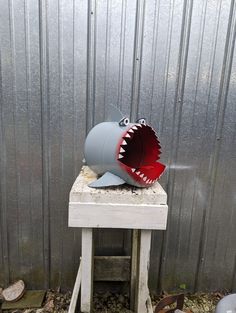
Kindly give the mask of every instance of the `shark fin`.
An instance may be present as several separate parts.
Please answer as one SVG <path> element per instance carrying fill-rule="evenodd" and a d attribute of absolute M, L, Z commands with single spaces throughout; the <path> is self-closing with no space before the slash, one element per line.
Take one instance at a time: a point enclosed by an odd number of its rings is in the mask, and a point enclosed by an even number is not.
<path fill-rule="evenodd" d="M 108 108 L 107 116 L 106 121 L 111 122 L 119 122 L 124 116 L 120 111 L 118 108 L 113 105 L 109 105 Z"/>
<path fill-rule="evenodd" d="M 125 181 L 118 176 L 115 175 L 109 172 L 106 172 L 106 173 L 95 181 L 89 184 L 89 187 L 98 188 L 106 187 L 111 186 L 116 186 L 121 185 L 125 183 Z"/>

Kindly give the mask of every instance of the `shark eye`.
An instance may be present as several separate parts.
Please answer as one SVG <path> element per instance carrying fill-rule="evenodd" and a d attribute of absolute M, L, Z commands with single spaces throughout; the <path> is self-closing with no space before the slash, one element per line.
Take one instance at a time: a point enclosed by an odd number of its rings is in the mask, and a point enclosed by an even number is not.
<path fill-rule="evenodd" d="M 121 119 L 119 123 L 120 126 L 127 126 L 129 123 L 129 118 L 125 117 L 126 118 Z"/>
<path fill-rule="evenodd" d="M 137 120 L 137 123 L 144 125 L 146 125 L 146 120 L 143 118 L 141 118 Z"/>

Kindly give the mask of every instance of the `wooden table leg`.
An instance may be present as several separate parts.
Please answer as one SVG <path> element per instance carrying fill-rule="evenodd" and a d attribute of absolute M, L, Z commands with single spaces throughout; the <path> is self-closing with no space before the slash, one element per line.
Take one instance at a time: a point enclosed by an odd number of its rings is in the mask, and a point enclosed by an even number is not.
<path fill-rule="evenodd" d="M 133 311 L 135 311 L 135 305 L 136 291 L 136 287 L 138 271 L 138 259 L 139 243 L 140 231 L 136 229 L 135 229 L 133 230 L 132 231 L 132 243 L 131 262 L 131 268 L 130 287 L 130 309 Z"/>
<path fill-rule="evenodd" d="M 152 234 L 151 230 L 141 230 L 140 237 L 139 258 L 138 276 L 137 279 L 137 287 L 136 308 L 136 313 L 147 313 L 149 310 L 147 306 L 147 301 L 149 297 L 148 279 L 148 275 L 150 259 L 151 238 L 151 234 Z"/>
<path fill-rule="evenodd" d="M 83 228 L 82 231 L 82 257 L 81 264 L 82 268 L 81 283 L 81 312 L 86 313 L 90 313 L 92 309 L 93 286 L 93 229 L 91 228 Z"/>

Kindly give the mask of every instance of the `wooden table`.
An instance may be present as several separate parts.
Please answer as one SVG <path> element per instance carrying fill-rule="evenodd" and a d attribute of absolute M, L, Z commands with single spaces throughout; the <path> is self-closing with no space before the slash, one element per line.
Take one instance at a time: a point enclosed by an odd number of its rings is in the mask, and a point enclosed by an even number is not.
<path fill-rule="evenodd" d="M 81 312 L 86 313 L 90 313 L 92 308 L 93 278 L 93 228 L 110 228 L 133 229 L 132 244 L 130 290 L 130 295 L 131 309 L 136 313 L 148 313 L 152 311 L 148 285 L 148 275 L 151 241 L 151 230 L 166 230 L 168 208 L 167 203 L 167 196 L 159 182 L 148 188 L 135 188 L 131 186 L 124 186 L 100 189 L 95 189 L 88 187 L 89 183 L 96 179 L 96 176 L 88 167 L 84 166 L 71 189 L 69 203 L 69 227 L 82 227 L 82 256 L 72 296 L 69 313 L 74 312 L 81 283 Z"/>

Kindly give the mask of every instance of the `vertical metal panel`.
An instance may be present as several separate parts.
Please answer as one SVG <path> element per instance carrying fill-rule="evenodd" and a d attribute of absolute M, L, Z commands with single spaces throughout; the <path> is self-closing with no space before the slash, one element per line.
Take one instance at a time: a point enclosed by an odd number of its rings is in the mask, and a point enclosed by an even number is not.
<path fill-rule="evenodd" d="M 220 159 L 219 170 L 225 168 L 223 189 L 228 197 L 224 200 L 220 199 L 220 206 L 222 209 L 221 215 L 226 209 L 228 214 L 227 227 L 220 225 L 219 220 L 218 221 L 219 225 L 224 233 L 220 237 L 221 242 L 218 245 L 218 251 L 220 251 L 221 244 L 224 248 L 224 261 L 232 263 L 229 270 L 232 282 L 231 288 L 236 291 L 236 256 L 234 243 L 235 241 L 235 223 L 236 217 L 235 206 L 236 198 L 234 188 L 236 181 L 235 173 L 236 173 L 235 151 L 234 150 L 236 138 L 236 129 L 235 125 L 236 117 L 236 78 L 236 51 L 234 48 L 233 60 L 227 97 L 227 101 L 224 118 L 224 126 L 222 130 L 221 141 L 222 142 L 220 154 Z M 220 198 L 220 192 L 216 191 L 215 195 Z M 219 201 L 216 197 L 214 204 Z"/>
<path fill-rule="evenodd" d="M 162 159 L 168 166 L 167 171 L 161 182 L 168 191 L 170 209 L 167 232 L 153 232 L 150 283 L 155 293 L 159 288 L 169 290 L 178 289 L 180 284 L 185 284 L 190 291 L 199 290 L 236 289 L 235 211 L 236 199 L 234 193 L 236 178 L 235 139 L 236 133 L 236 87 L 235 42 L 236 8 L 233 0 L 140 0 L 136 1 L 122 0 L 80 1 L 70 0 L 34 1 L 0 0 L 1 7 L 0 18 L 0 70 L 1 120 L 0 131 L 1 207 L 0 224 L 0 283 L 3 284 L 22 276 L 28 285 L 36 288 L 61 286 L 65 288 L 72 286 L 80 253 L 80 231 L 67 228 L 67 207 L 69 190 L 82 164 L 84 139 L 88 130 L 106 117 L 106 106 L 111 103 L 115 104 L 127 115 L 133 118 L 144 115 L 159 133 L 163 149 Z M 97 254 L 130 253 L 130 234 L 124 231 L 104 230 L 96 233 Z"/>
<path fill-rule="evenodd" d="M 120 2 L 108 0 L 109 1 L 97 1 L 93 14 L 90 18 L 93 22 L 93 36 L 94 40 L 93 45 L 93 69 L 94 73 L 93 98 L 94 103 L 93 124 L 104 121 L 106 114 L 106 105 L 111 104 L 118 105 L 125 113 L 130 114 L 130 107 L 125 104 L 131 102 L 132 71 L 133 57 L 133 47 L 135 28 L 135 23 L 136 5 L 135 1 L 120 1 Z M 112 233 L 106 230 L 96 231 L 96 244 L 97 248 L 96 253 L 101 254 L 105 253 L 112 254 L 121 254 L 124 249 L 124 241 L 126 241 L 126 231 L 120 230 L 114 230 Z"/>
<path fill-rule="evenodd" d="M 1 126 L 3 135 L 2 158 L 3 185 L 2 194 L 3 204 L 2 208 L 3 214 L 2 226 L 3 240 L 3 258 L 8 261 L 8 273 L 5 280 L 13 280 L 21 274 L 29 281 L 32 274 L 35 278 L 35 286 L 39 288 L 44 282 L 43 267 L 43 256 L 37 252 L 42 250 L 43 233 L 41 228 L 42 218 L 42 210 L 41 143 L 40 131 L 41 127 L 40 91 L 39 70 L 38 11 L 37 3 L 33 3 L 17 1 L 4 2 L 1 23 L 1 42 L 5 43 L 1 46 L 2 108 Z"/>
<path fill-rule="evenodd" d="M 78 36 L 81 29 L 86 31 L 87 27 L 87 17 L 83 16 L 87 9 L 86 3 L 81 3 L 81 7 L 75 2 L 54 1 L 48 2 L 46 7 L 47 29 L 46 33 L 47 39 L 47 49 L 48 93 L 47 106 L 48 110 L 47 125 L 47 132 L 43 135 L 48 137 L 48 187 L 49 191 L 48 200 L 48 208 L 50 212 L 50 228 L 49 233 L 50 261 L 50 284 L 54 286 L 61 286 L 68 287 L 71 283 L 80 258 L 74 259 L 73 255 L 78 256 L 80 244 L 77 231 L 67 228 L 67 215 L 68 195 L 72 184 L 75 178 L 78 173 L 82 158 L 82 151 L 81 147 L 84 141 L 85 134 L 86 108 L 86 82 L 87 74 L 86 35 Z"/>
<path fill-rule="evenodd" d="M 43 250 L 42 252 L 44 260 L 44 275 L 45 273 L 44 287 L 48 288 L 50 284 L 50 258 L 49 235 L 50 227 L 49 222 L 50 218 L 49 201 L 49 180 L 48 169 L 49 165 L 48 142 L 48 138 L 47 134 L 48 130 L 48 111 L 49 113 L 48 104 L 48 69 L 47 46 L 47 9 L 45 1 L 41 1 L 39 4 L 39 28 L 40 64 L 40 93 L 41 99 L 40 103 L 41 107 L 41 129 L 42 143 L 41 147 L 42 151 L 42 198 L 43 220 L 42 219 L 43 238 Z"/>
<path fill-rule="evenodd" d="M 230 203 L 233 197 L 232 188 L 235 181 L 235 165 L 232 161 L 232 157 L 234 153 L 230 148 L 230 144 L 228 140 L 232 140 L 235 135 L 235 130 L 230 127 L 229 112 L 235 116 L 234 112 L 227 102 L 234 53 L 236 30 L 236 5 L 232 0 L 230 9 L 224 51 L 224 57 L 220 81 L 220 85 L 217 106 L 217 122 L 214 133 L 215 137 L 215 141 L 210 180 L 212 183 L 212 187 L 210 190 L 208 200 L 208 207 L 209 215 L 208 226 L 204 233 L 204 244 L 202 248 L 202 263 L 199 269 L 199 288 L 209 289 L 213 284 L 217 290 L 222 284 L 224 285 L 231 281 L 234 275 L 235 247 L 233 243 L 236 237 L 232 230 L 232 226 L 226 224 L 234 217 Z M 213 270 L 219 274 L 213 277 L 209 277 L 209 272 Z M 229 208 L 226 212 L 221 210 L 224 205 Z M 234 171 L 234 175 L 229 174 Z"/>
<path fill-rule="evenodd" d="M 1 152 L 0 163 L 0 171 L 1 177 L 0 192 L 1 208 L 0 212 L 1 214 L 0 218 L 1 222 L 1 248 L 0 252 L 1 260 L 1 282 L 8 283 L 10 278 L 9 267 L 9 250 L 8 241 L 9 239 L 7 231 L 7 209 L 8 203 L 6 189 L 7 176 L 6 159 L 7 148 L 6 143 L 7 139 L 7 135 L 9 132 L 7 127 L 3 125 L 4 119 L 4 115 L 5 111 L 3 105 L 4 101 L 8 100 L 8 94 L 10 94 L 10 87 L 8 83 L 9 76 L 10 62 L 4 62 L 7 58 L 8 52 L 10 49 L 9 37 L 8 16 L 2 12 L 8 12 L 8 4 L 4 2 L 4 6 L 2 6 L 2 11 L 0 12 L 1 20 L 4 22 L 0 24 L 1 29 L 1 40 L 2 45 L 0 55 L 1 59 L 0 63 L 1 69 L 0 80 L 1 86 L 1 94 L 0 98 L 1 104 L 0 109 L 1 114 L 0 137 Z M 10 110 L 10 103 L 8 103 L 8 113 Z M 3 33 L 5 33 L 5 37 L 2 36 Z M 10 119 L 8 119 L 8 123 L 10 123 Z M 4 75 L 3 72 L 7 72 Z"/>

